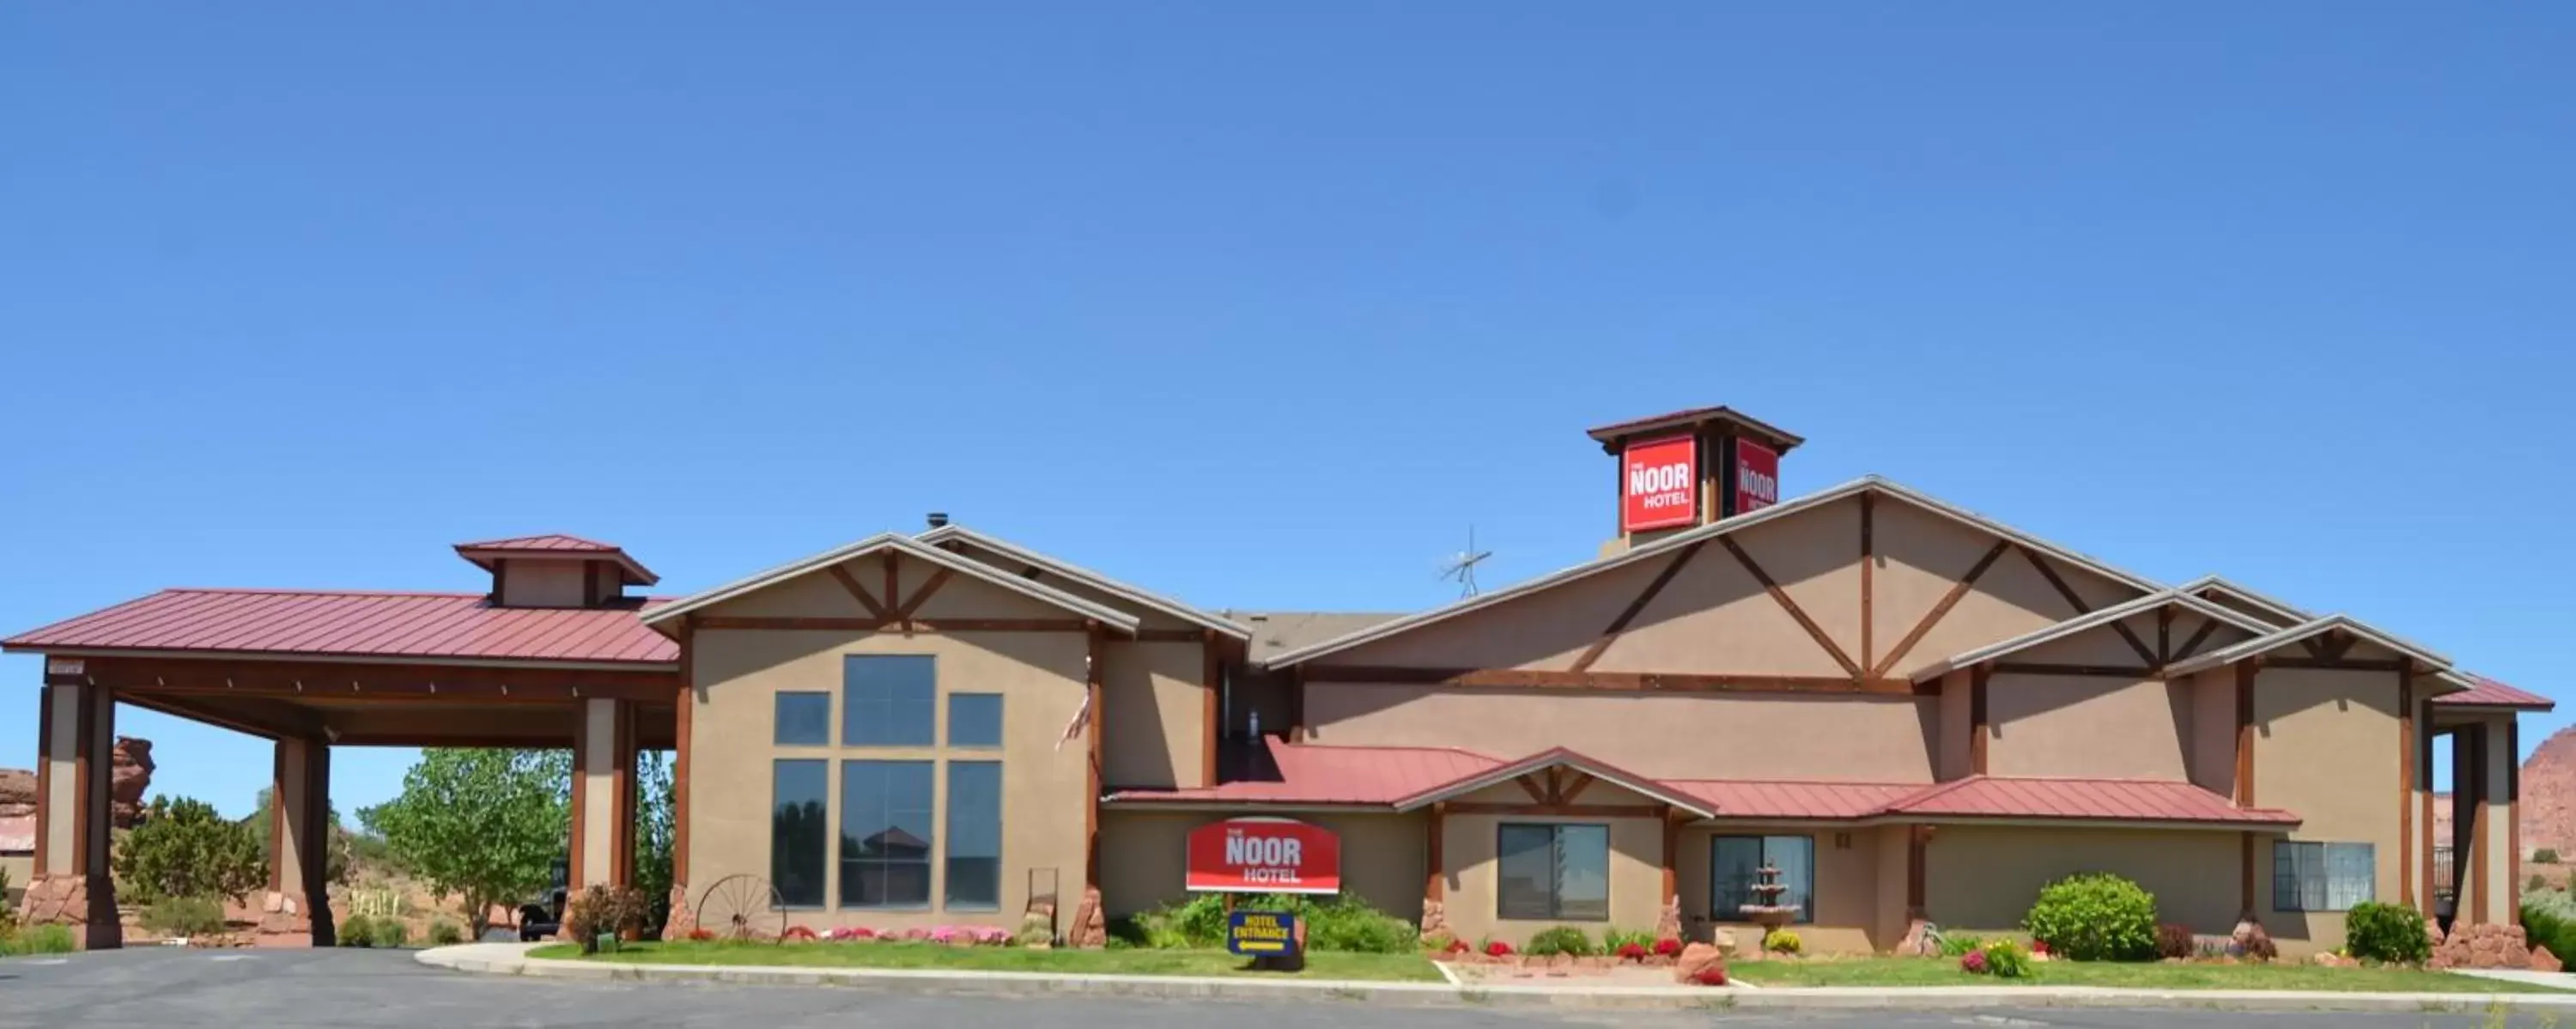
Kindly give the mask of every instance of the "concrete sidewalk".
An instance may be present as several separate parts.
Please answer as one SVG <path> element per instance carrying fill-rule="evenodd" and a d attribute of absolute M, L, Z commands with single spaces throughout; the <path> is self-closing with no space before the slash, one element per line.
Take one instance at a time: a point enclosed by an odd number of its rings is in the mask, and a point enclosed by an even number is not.
<path fill-rule="evenodd" d="M 2137 1009 L 2180 1008 L 2243 1011 L 2472 1012 L 2496 1008 L 2576 1013 L 2576 994 L 2369 993 L 2286 991 L 2174 991 L 2077 987 L 1997 986 L 1873 988 L 1731 988 L 1546 985 L 1467 987 L 1448 984 L 1215 977 L 1101 975 L 898 969 L 627 964 L 604 962 L 532 959 L 527 956 L 538 944 L 482 943 L 423 950 L 415 958 L 422 964 L 469 973 L 612 981 L 851 987 L 901 993 L 994 996 L 1085 995 L 1231 1001 L 1337 1001 L 1402 1006 L 1786 1010 L 1790 1009 L 1880 1009 L 1947 1010 L 2048 1007 Z"/>

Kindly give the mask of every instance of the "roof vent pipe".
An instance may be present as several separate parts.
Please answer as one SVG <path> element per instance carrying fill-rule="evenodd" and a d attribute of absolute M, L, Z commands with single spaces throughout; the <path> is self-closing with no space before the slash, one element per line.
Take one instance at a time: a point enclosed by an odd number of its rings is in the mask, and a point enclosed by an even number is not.
<path fill-rule="evenodd" d="M 927 528 L 936 529 L 947 526 L 950 520 L 948 513 L 935 511 L 927 513 L 926 518 Z"/>

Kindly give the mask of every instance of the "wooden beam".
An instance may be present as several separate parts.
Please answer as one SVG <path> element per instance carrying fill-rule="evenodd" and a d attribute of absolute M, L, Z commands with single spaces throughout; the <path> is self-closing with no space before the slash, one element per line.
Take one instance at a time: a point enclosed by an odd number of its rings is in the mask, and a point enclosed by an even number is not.
<path fill-rule="evenodd" d="M 2092 613 L 2093 609 L 2064 579 L 2044 557 L 2028 545 L 2017 544 L 2017 548 L 2054 589 L 2073 607 L 2079 616 Z M 2139 657 L 2143 664 L 2153 666 L 2158 664 L 2158 657 L 2123 620 L 2112 622 L 2111 626 Z"/>
<path fill-rule="evenodd" d="M 2400 834 L 2399 847 L 2401 903 L 2421 911 L 2430 910 L 2430 905 L 2418 906 L 2413 871 L 2414 852 L 2413 793 L 2415 788 L 2414 691 L 2411 671 L 2400 671 L 2399 676 L 2399 765 L 2400 769 L 2398 799 Z"/>
<path fill-rule="evenodd" d="M 1214 630 L 1200 629 L 1139 628 L 1133 636 L 1134 641 L 1142 643 L 1180 643 L 1199 642 L 1205 637 L 1213 634 Z"/>
<path fill-rule="evenodd" d="M 861 604 L 871 618 L 882 621 L 892 617 L 887 608 L 868 592 L 842 564 L 835 564 L 828 567 L 828 572 L 854 598 Z"/>
<path fill-rule="evenodd" d="M 2173 608 L 2169 605 L 2156 608 L 2157 640 L 2155 664 L 2160 667 L 2171 660 L 2171 631 L 2173 619 Z"/>
<path fill-rule="evenodd" d="M 2339 660 L 2345 657 L 2359 641 L 2358 637 L 2344 633 L 2340 630 L 2331 630 L 2327 635 L 2329 640 L 2320 656 L 2330 660 Z"/>
<path fill-rule="evenodd" d="M 1513 780 L 1528 795 L 1534 803 L 1547 803 L 1553 800 L 1543 783 L 1531 775 L 1515 776 Z"/>
<path fill-rule="evenodd" d="M 896 551 L 889 549 L 880 552 L 881 559 L 884 599 L 884 604 L 890 609 L 901 610 L 898 579 L 898 559 Z"/>
<path fill-rule="evenodd" d="M 1863 671 L 1831 638 L 1753 559 L 1731 536 L 1718 536 L 1718 541 L 1827 654 L 1856 682 L 1868 678 Z"/>
<path fill-rule="evenodd" d="M 912 622 L 916 614 L 932 596 L 953 577 L 953 569 L 943 567 L 937 569 L 903 604 L 895 613 L 894 620 L 908 624 Z"/>
<path fill-rule="evenodd" d="M 1677 831 L 1674 806 L 1667 804 L 1659 807 L 1657 811 L 1661 832 L 1661 892 L 1659 898 L 1660 903 L 1672 903 L 1677 897 L 1677 862 L 1679 835 Z M 1865 501 L 1869 494 L 1864 494 Z"/>
<path fill-rule="evenodd" d="M 2178 662 L 2194 655 L 2222 623 L 2215 618 L 2205 618 L 2201 627 L 2185 640 L 2179 650 L 2174 652 L 2167 663 Z"/>
<path fill-rule="evenodd" d="M 1598 780 L 1592 774 L 1576 771 L 1561 782 L 1559 801 L 1572 802 L 1578 799 L 1580 794 Z"/>
<path fill-rule="evenodd" d="M 1437 903 L 1443 901 L 1445 894 L 1445 817 L 1448 806 L 1447 802 L 1435 802 L 1430 807 L 1426 822 L 1426 876 L 1424 895 L 1426 902 Z"/>
<path fill-rule="evenodd" d="M 2471 819 L 2471 845 L 2467 854 L 2472 868 L 2471 883 L 2474 902 L 2461 905 L 2462 909 L 2476 911 L 2472 922 L 2483 923 L 2491 921 L 2486 910 L 2490 896 L 2488 843 L 2491 821 L 2488 815 L 2488 783 L 2491 758 L 2488 752 L 2488 731 L 2482 721 L 2464 739 L 2470 744 L 2469 779 L 2474 785 L 2474 793 L 2455 788 L 2455 793 L 2474 798 L 2466 813 Z M 2462 816 L 2462 812 L 2455 809 L 2455 820 Z"/>
<path fill-rule="evenodd" d="M 2519 779 L 2518 718 L 2505 723 L 2505 740 L 2507 771 L 2505 820 L 2509 837 L 2508 843 L 2507 910 L 2509 924 L 2520 925 L 2519 910 L 2523 888 L 2521 836 L 2519 826 Z"/>
<path fill-rule="evenodd" d="M 691 791 L 694 709 L 696 705 L 695 640 L 695 617 L 684 615 L 678 630 L 678 641 L 681 646 L 679 687 L 676 700 L 674 753 L 672 779 L 673 834 L 672 841 L 672 883 L 684 893 L 679 903 L 684 903 L 689 870 Z"/>
<path fill-rule="evenodd" d="M 2006 551 L 2008 541 L 1997 541 L 1898 642 L 1871 670 L 1872 677 L 1883 677 L 1916 646 L 1927 633 L 1970 591 L 1978 580 Z"/>
<path fill-rule="evenodd" d="M 1201 786 L 1212 788 L 1220 783 L 1220 743 L 1222 734 L 1220 700 L 1223 684 L 1219 634 L 1213 629 L 1202 629 L 1200 633 L 1202 656 L 1201 725 Z"/>
<path fill-rule="evenodd" d="M 1089 715 L 1086 727 L 1088 757 L 1086 771 L 1084 880 L 1086 889 L 1096 889 L 1100 884 L 1099 819 L 1103 763 L 1105 655 L 1106 635 L 1102 627 L 1094 623 L 1087 629 L 1086 690 Z"/>
<path fill-rule="evenodd" d="M 288 784 L 286 745 L 283 741 L 272 741 L 272 780 L 269 786 L 270 818 L 268 827 L 270 859 L 268 863 L 268 892 L 281 893 L 286 889 L 285 876 L 286 857 L 292 844 L 287 828 L 290 820 L 287 802 Z"/>
<path fill-rule="evenodd" d="M 579 897 L 588 884 L 585 874 L 588 820 L 586 816 L 589 722 L 585 705 L 576 705 L 568 812 L 571 820 L 567 852 L 568 860 L 567 883 L 569 896 Z"/>
<path fill-rule="evenodd" d="M 2155 667 L 2021 662 L 1996 662 L 1993 666 L 1995 671 L 2010 674 L 2107 677 L 2134 679 L 2156 678 L 2159 673 Z"/>
<path fill-rule="evenodd" d="M 1701 547 L 1701 542 L 1693 542 L 1681 548 L 1674 556 L 1624 609 L 1613 620 L 1598 638 L 1573 663 L 1571 670 L 1577 672 L 1587 671 L 1691 559 Z"/>
<path fill-rule="evenodd" d="M 2240 832 L 2240 922 L 2253 922 L 2258 920 L 2255 889 L 2256 851 L 2256 837 L 2252 831 Z"/>
<path fill-rule="evenodd" d="M 2259 668 L 2259 662 L 2249 660 L 2236 663 L 2235 688 L 2236 765 L 2235 797 L 2238 808 L 2255 807 L 2254 776 L 2254 742 L 2255 738 L 2254 687 Z"/>
<path fill-rule="evenodd" d="M 96 684 L 154 697 L 209 695 L 241 697 L 394 699 L 485 704 L 527 702 L 556 703 L 575 698 L 607 698 L 667 702 L 674 688 L 677 672 L 570 669 L 177 658 L 87 657 L 87 677 Z"/>
<path fill-rule="evenodd" d="M 1452 814 L 1536 817 L 1595 818 L 1656 818 L 1659 810 L 1654 807 L 1618 805 L 1580 804 L 1449 802 L 1449 809 Z"/>
<path fill-rule="evenodd" d="M 1874 593 L 1874 509 L 1875 493 L 1865 491 L 1860 496 L 1860 635 L 1858 664 L 1865 668 L 1873 666 Z M 1864 677 L 1856 672 L 1855 679 Z"/>
<path fill-rule="evenodd" d="M 1928 843 L 1934 828 L 1926 825 L 1907 826 L 1906 909 L 1909 920 L 1922 920 L 1926 919 L 1928 886 L 1927 857 Z"/>
<path fill-rule="evenodd" d="M 1971 731 L 1969 747 L 1970 775 L 1988 775 L 1991 730 L 1988 692 L 1990 672 L 1988 666 L 1980 665 L 1971 669 L 1970 695 L 1969 699 Z"/>
<path fill-rule="evenodd" d="M 1572 689 L 1644 692 L 1778 692 L 1913 695 L 1913 684 L 1903 679 L 1871 679 L 1856 683 L 1840 676 L 1793 676 L 1640 672 L 1579 672 L 1542 670 L 1299 665 L 1307 681 L 1461 686 L 1466 687 Z"/>
<path fill-rule="evenodd" d="M 2417 722 L 2419 732 L 2417 737 L 2418 757 L 2417 766 L 2421 771 L 2422 780 L 2417 801 L 2422 835 L 2417 847 L 2418 874 L 2421 881 L 2419 896 L 2429 912 L 2437 896 L 2435 852 L 2437 841 L 2435 830 L 2435 803 L 2431 787 L 2433 776 L 2433 720 L 2428 699 L 2418 701 Z"/>
<path fill-rule="evenodd" d="M 273 740 L 285 737 L 315 737 L 323 734 L 323 720 L 300 708 L 258 698 L 226 698 L 234 709 L 228 710 L 177 695 L 159 696 L 131 690 L 120 697 L 120 702 L 170 716 L 199 722 L 252 736 Z M 241 710 L 255 701 L 284 709 L 266 713 Z M 280 715 L 297 716 L 291 723 Z"/>
<path fill-rule="evenodd" d="M 72 874 L 86 876 L 91 870 L 91 841 L 94 801 L 99 800 L 92 763 L 108 761 L 106 756 L 96 754 L 95 711 L 91 693 L 100 687 L 93 685 L 67 689 L 66 694 L 75 704 L 74 800 Z"/>

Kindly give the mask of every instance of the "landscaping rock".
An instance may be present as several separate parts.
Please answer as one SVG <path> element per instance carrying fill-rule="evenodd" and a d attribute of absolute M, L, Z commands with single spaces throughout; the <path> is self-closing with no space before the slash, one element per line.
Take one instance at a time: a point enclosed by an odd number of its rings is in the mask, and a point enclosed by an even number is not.
<path fill-rule="evenodd" d="M 1685 946 L 1673 965 L 1674 978 L 1677 983 L 1686 984 L 1697 982 L 1702 971 L 1711 967 L 1724 968 L 1725 955 L 1713 944 L 1693 942 Z"/>
<path fill-rule="evenodd" d="M 2563 971 L 2562 963 L 2545 945 L 2533 949 L 2529 957 L 2529 969 L 2533 971 L 2554 973 Z"/>
<path fill-rule="evenodd" d="M 2532 957 L 2524 932 L 2518 925 L 2481 924 L 2457 925 L 2444 941 L 2436 947 L 2428 964 L 2439 969 L 2465 968 L 2478 969 L 2508 968 L 2529 968 Z"/>
<path fill-rule="evenodd" d="M 1448 939 L 1454 939 L 1445 918 L 1445 905 L 1440 901 L 1426 899 L 1423 903 L 1423 913 L 1419 924 L 1421 937 L 1427 942 L 1438 936 L 1440 945 L 1445 945 Z"/>
<path fill-rule="evenodd" d="M 153 742 L 137 737 L 117 736 L 111 754 L 111 824 L 118 829 L 132 828 L 137 821 L 156 766 L 151 756 Z"/>
<path fill-rule="evenodd" d="M 1671 898 L 1662 906 L 1655 931 L 1655 940 L 1677 940 L 1682 936 L 1683 920 L 1678 895 Z"/>
<path fill-rule="evenodd" d="M 1069 945 L 1079 948 L 1093 949 L 1105 947 L 1108 941 L 1100 891 L 1095 887 L 1085 888 L 1082 900 L 1077 909 L 1073 927 L 1069 934 Z"/>
<path fill-rule="evenodd" d="M 689 933 L 699 926 L 694 912 L 689 905 L 686 884 L 674 882 L 669 897 L 669 912 L 663 932 L 663 939 L 675 940 L 686 939 Z"/>

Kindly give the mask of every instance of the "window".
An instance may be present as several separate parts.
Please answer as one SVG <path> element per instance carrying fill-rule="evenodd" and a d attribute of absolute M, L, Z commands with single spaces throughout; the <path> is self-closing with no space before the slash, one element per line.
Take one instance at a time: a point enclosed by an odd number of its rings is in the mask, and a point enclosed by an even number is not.
<path fill-rule="evenodd" d="M 912 746 L 927 747 L 935 745 L 935 661 L 927 655 L 848 655 L 844 660 L 843 744 L 847 746 Z"/>
<path fill-rule="evenodd" d="M 988 761 L 951 761 L 947 767 L 946 833 L 944 907 L 948 910 L 999 910 L 1000 903 L 1002 764 Z"/>
<path fill-rule="evenodd" d="M 1722 922 L 1749 922 L 1740 909 L 1743 905 L 1764 903 L 1753 887 L 1761 883 L 1760 870 L 1767 865 L 1779 870 L 1776 883 L 1785 887 L 1776 901 L 1781 905 L 1795 905 L 1799 910 L 1793 921 L 1806 924 L 1814 920 L 1814 839 L 1807 836 L 1716 836 L 1711 839 L 1711 920 Z"/>
<path fill-rule="evenodd" d="M 841 862 L 840 901 L 843 908 L 927 908 L 930 903 L 930 860 L 934 845 L 932 761 L 846 761 L 842 763 Z"/>
<path fill-rule="evenodd" d="M 948 699 L 947 743 L 952 747 L 997 748 L 1002 745 L 1002 719 L 1003 701 L 1001 695 L 988 693 L 951 693 Z"/>
<path fill-rule="evenodd" d="M 2277 911 L 2345 911 L 2359 903 L 2374 900 L 2375 856 L 2372 844 L 2275 841 L 2273 845 L 2274 868 L 2273 901 Z"/>
<path fill-rule="evenodd" d="M 774 740 L 776 745 L 825 746 L 830 745 L 830 694 L 823 692 L 781 692 L 775 697 Z"/>
<path fill-rule="evenodd" d="M 776 760 L 773 773 L 773 816 L 770 877 L 784 906 L 792 908 L 821 908 L 825 898 L 825 863 L 828 853 L 827 812 L 828 765 L 824 760 Z"/>
<path fill-rule="evenodd" d="M 1608 917 L 1609 834 L 1606 825 L 1571 825 L 1505 824 L 1498 828 L 1499 855 L 1498 916 L 1505 919 L 1605 921 Z"/>

